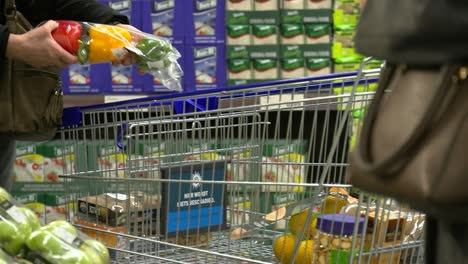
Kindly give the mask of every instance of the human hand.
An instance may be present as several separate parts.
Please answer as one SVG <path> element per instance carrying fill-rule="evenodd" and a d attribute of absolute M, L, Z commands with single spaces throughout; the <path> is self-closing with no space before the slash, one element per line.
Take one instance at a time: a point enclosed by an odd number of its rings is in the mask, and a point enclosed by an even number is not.
<path fill-rule="evenodd" d="M 47 21 L 47 22 L 36 28 L 24 34 L 18 35 L 14 34 L 10 34 L 7 46 L 6 55 L 11 58 L 22 61 L 34 67 L 39 68 L 50 66 L 54 66 L 62 68 L 66 67 L 77 62 L 77 57 L 70 54 L 58 44 L 52 36 L 51 32 L 58 27 L 58 23 L 54 21 Z"/>
<path fill-rule="evenodd" d="M 117 24 L 116 26 L 126 29 L 131 34 L 132 38 L 132 42 L 137 43 L 141 40 L 142 36 L 142 34 L 140 30 L 130 25 L 126 24 Z M 127 66 L 135 64 L 137 61 L 137 55 L 131 52 L 128 52 L 124 57 L 122 60 L 114 61 L 111 63 L 114 65 L 123 65 Z"/>

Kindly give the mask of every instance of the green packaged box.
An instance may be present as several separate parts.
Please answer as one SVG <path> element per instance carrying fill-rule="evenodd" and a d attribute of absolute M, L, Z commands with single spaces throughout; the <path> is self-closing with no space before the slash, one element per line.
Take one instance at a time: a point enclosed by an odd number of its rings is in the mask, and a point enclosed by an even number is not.
<path fill-rule="evenodd" d="M 354 13 L 350 14 L 345 11 L 347 10 L 339 9 L 335 9 L 333 12 L 333 16 L 334 26 L 335 30 L 339 30 L 348 29 L 351 27 L 356 26 L 358 23 L 359 17 L 359 13 Z"/>
<path fill-rule="evenodd" d="M 173 159 L 177 161 L 182 160 L 186 161 L 191 160 L 219 160 L 223 158 L 217 153 L 216 145 L 217 147 L 217 139 L 197 138 L 192 138 L 194 139 L 176 140 L 167 148 L 168 154 L 178 156 Z"/>
<path fill-rule="evenodd" d="M 228 195 L 228 202 L 226 208 L 226 223 L 232 225 L 240 225 L 245 224 L 250 222 L 251 218 L 250 214 L 248 212 L 252 209 L 251 202 L 250 193 L 239 193 L 235 192 Z"/>
<path fill-rule="evenodd" d="M 243 158 L 246 157 L 258 157 L 262 154 L 261 151 L 262 146 L 260 141 L 257 139 L 254 140 L 246 138 L 244 139 L 238 138 L 240 139 L 229 139 L 219 140 L 217 145 L 218 153 L 224 156 L 235 157 L 239 157 Z"/>
<path fill-rule="evenodd" d="M 281 78 L 285 79 L 286 78 L 297 78 L 304 77 L 305 75 L 305 62 L 304 58 L 285 58 L 281 59 Z"/>
<path fill-rule="evenodd" d="M 44 157 L 38 153 L 38 147 L 41 143 L 27 142 L 19 142 L 16 146 L 16 154 L 15 163 L 13 169 L 13 178 L 15 182 L 44 182 Z"/>
<path fill-rule="evenodd" d="M 226 169 L 226 181 L 258 181 L 258 164 L 261 157 L 261 142 L 257 140 L 247 139 L 226 139 L 219 141 L 217 146 L 218 152 L 221 155 L 228 161 Z M 230 184 L 228 186 L 228 190 L 239 190 L 243 191 L 250 190 L 255 187 L 248 185 Z"/>
<path fill-rule="evenodd" d="M 267 157 L 276 157 L 287 154 L 294 153 L 302 154 L 306 153 L 307 149 L 307 140 L 288 140 L 285 139 L 281 140 L 267 140 L 264 147 L 263 151 L 263 155 Z"/>
<path fill-rule="evenodd" d="M 343 57 L 348 58 L 354 57 L 363 59 L 363 56 L 357 53 L 355 49 L 354 41 L 355 35 L 355 29 L 349 30 L 336 30 L 334 33 L 332 48 L 332 56 L 334 59 L 343 58 Z"/>
<path fill-rule="evenodd" d="M 83 186 L 76 182 L 57 182 L 59 183 L 51 182 L 17 182 L 12 185 L 11 192 L 15 194 L 28 194 L 35 193 L 33 194 L 54 193 L 59 193 L 68 192 L 79 193 Z"/>
<path fill-rule="evenodd" d="M 77 202 L 79 198 L 79 194 L 70 193 L 48 193 L 45 197 L 45 223 L 49 223 L 56 220 L 65 220 L 68 218 L 73 218 Z"/>
<path fill-rule="evenodd" d="M 292 24 L 288 24 L 284 23 L 280 25 L 281 29 L 281 43 L 284 44 L 295 44 L 299 45 L 305 43 L 305 37 L 304 24 L 300 23 Z"/>
<path fill-rule="evenodd" d="M 254 59 L 277 59 L 279 56 L 279 50 L 278 45 L 262 45 L 260 46 L 250 46 L 249 49 L 249 58 Z"/>
<path fill-rule="evenodd" d="M 228 65 L 228 79 L 245 80 L 249 80 L 253 78 L 252 69 L 252 61 L 249 59 L 229 59 L 227 63 Z"/>
<path fill-rule="evenodd" d="M 278 45 L 237 45 L 233 46 L 228 44 L 227 48 L 227 52 L 226 59 L 261 59 L 265 58 L 276 59 L 279 57 L 280 51 Z"/>
<path fill-rule="evenodd" d="M 37 148 L 38 153 L 44 157 L 44 181 L 48 181 L 55 182 L 64 180 L 59 176 L 66 174 L 72 174 L 79 170 L 83 171 L 86 166 L 86 159 L 85 155 L 86 149 L 84 141 L 68 141 L 54 140 L 38 145 Z"/>
<path fill-rule="evenodd" d="M 305 34 L 306 38 L 305 43 L 308 44 L 331 43 L 331 26 L 328 24 L 305 24 Z"/>
<path fill-rule="evenodd" d="M 299 57 L 306 58 L 327 58 L 331 56 L 331 44 L 314 44 L 310 45 L 280 45 L 280 58 L 295 58 Z"/>
<path fill-rule="evenodd" d="M 334 72 L 344 72 L 355 71 L 359 70 L 360 67 L 362 62 L 362 58 L 360 57 L 345 57 L 343 58 L 339 58 L 334 60 Z M 382 62 L 377 60 L 372 60 L 374 61 L 369 62 L 365 65 L 364 69 L 377 69 L 381 67 Z"/>
<path fill-rule="evenodd" d="M 91 172 L 89 176 L 99 176 L 107 178 L 126 178 L 125 165 L 128 160 L 128 152 L 124 150 L 119 148 L 116 141 L 110 140 L 98 140 L 96 141 L 87 143 L 87 151 L 88 167 L 86 171 Z"/>
<path fill-rule="evenodd" d="M 231 11 L 247 11 L 254 10 L 254 1 L 252 0 L 226 0 L 226 10 Z"/>
<path fill-rule="evenodd" d="M 281 23 L 298 24 L 321 23 L 332 24 L 332 9 L 322 9 L 320 10 L 281 10 Z"/>
<path fill-rule="evenodd" d="M 252 41 L 251 37 L 250 26 L 248 25 L 244 25 L 236 24 L 234 25 L 227 25 L 227 35 L 226 40 L 228 45 L 250 45 Z"/>
<path fill-rule="evenodd" d="M 257 24 L 255 25 L 251 25 L 252 29 L 252 44 L 255 45 L 274 45 L 278 44 L 278 26 L 274 24 Z"/>
<path fill-rule="evenodd" d="M 306 76 L 310 76 L 323 75 L 330 74 L 332 70 L 332 66 L 331 59 L 329 58 L 308 58 L 305 60 L 306 66 Z"/>
<path fill-rule="evenodd" d="M 280 11 L 264 11 L 260 12 L 250 11 L 226 11 L 226 24 L 229 25 L 233 24 L 237 25 L 241 25 L 241 24 L 245 25 L 262 24 L 279 24 L 280 20 Z"/>
<path fill-rule="evenodd" d="M 226 58 L 229 59 L 250 59 L 249 46 L 245 45 L 240 45 L 236 46 L 227 46 L 226 49 Z"/>
<path fill-rule="evenodd" d="M 299 185 L 293 186 L 285 185 L 289 183 L 301 184 L 306 182 L 306 166 L 302 164 L 306 162 L 307 157 L 306 153 L 308 148 L 307 140 L 288 140 L 285 139 L 281 140 L 267 140 L 264 145 L 261 172 L 261 181 L 272 183 L 278 183 L 273 185 L 262 185 L 262 191 L 269 192 L 302 192 L 305 190 L 303 186 Z"/>
<path fill-rule="evenodd" d="M 283 3 L 282 8 L 286 10 L 299 10 L 304 9 L 308 10 L 323 9 L 331 9 L 332 7 L 332 0 L 311 1 L 307 0 L 282 0 Z"/>
<path fill-rule="evenodd" d="M 254 76 L 252 77 L 256 80 L 279 79 L 278 59 L 262 58 L 260 59 L 254 59 L 253 62 Z"/>
<path fill-rule="evenodd" d="M 160 179 L 160 173 L 159 169 L 161 164 L 169 163 L 176 159 L 168 155 L 168 149 L 171 145 L 172 140 L 152 139 L 147 139 L 143 140 L 140 140 L 136 143 L 139 145 L 138 152 L 130 156 L 130 169 L 136 172 L 130 176 L 138 178 Z"/>

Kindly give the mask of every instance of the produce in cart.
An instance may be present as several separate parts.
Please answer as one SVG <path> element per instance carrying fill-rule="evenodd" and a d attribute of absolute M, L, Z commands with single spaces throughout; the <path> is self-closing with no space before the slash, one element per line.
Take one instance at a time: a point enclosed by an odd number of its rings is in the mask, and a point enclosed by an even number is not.
<path fill-rule="evenodd" d="M 29 261 L 24 259 L 16 258 L 14 258 L 8 255 L 7 253 L 0 249 L 0 264 L 34 264 Z"/>
<path fill-rule="evenodd" d="M 152 75 L 168 88 L 172 90 L 181 91 L 182 87 L 180 81 L 182 74 L 181 68 L 177 61 L 181 56 L 177 50 L 172 46 L 170 40 L 142 32 L 136 29 L 125 28 L 117 26 L 65 20 L 57 20 L 59 26 L 52 33 L 53 38 L 66 50 L 70 53 L 78 57 L 78 61 L 82 64 L 90 64 L 112 62 L 114 63 L 122 61 L 130 53 L 136 57 L 136 63 L 141 73 L 148 73 Z"/>
<path fill-rule="evenodd" d="M 41 223 L 35 213 L 17 203 L 4 189 L 0 188 L 0 248 L 10 255 L 15 256 L 24 254 L 25 250 L 25 242 L 31 233 L 41 227 Z"/>
<path fill-rule="evenodd" d="M 58 220 L 48 224 L 33 232 L 29 237 L 26 242 L 28 249 L 26 258 L 36 263 L 39 260 L 46 261 L 51 264 L 62 264 L 66 263 L 87 264 L 102 264 L 109 263 L 110 258 L 107 248 L 100 242 L 90 238 L 83 233 L 79 231 L 71 224 L 63 220 Z"/>

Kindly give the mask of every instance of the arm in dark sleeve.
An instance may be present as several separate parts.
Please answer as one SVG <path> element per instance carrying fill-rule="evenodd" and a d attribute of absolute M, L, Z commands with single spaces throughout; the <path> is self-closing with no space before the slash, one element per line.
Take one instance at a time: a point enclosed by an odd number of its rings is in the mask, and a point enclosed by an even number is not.
<path fill-rule="evenodd" d="M 6 55 L 6 51 L 9 37 L 9 33 L 7 29 L 7 26 L 3 25 L 0 25 L 0 61 L 1 63 L 4 59 Z"/>
<path fill-rule="evenodd" d="M 120 14 L 108 6 L 100 3 L 95 0 L 55 0 L 55 15 L 54 19 L 59 20 L 69 20 L 82 21 L 105 24 L 118 23 L 129 24 L 129 19 L 125 16 Z"/>

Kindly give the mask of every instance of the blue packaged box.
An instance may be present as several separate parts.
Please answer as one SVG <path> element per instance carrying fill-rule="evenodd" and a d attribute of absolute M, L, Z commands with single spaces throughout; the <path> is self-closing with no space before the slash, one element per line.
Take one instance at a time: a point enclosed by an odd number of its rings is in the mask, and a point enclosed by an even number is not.
<path fill-rule="evenodd" d="M 141 12 L 142 22 L 142 31 L 170 39 L 173 44 L 178 45 L 184 43 L 184 17 L 183 0 L 150 0 L 142 2 Z"/>
<path fill-rule="evenodd" d="M 102 82 L 101 86 L 105 87 L 104 93 L 109 94 L 130 94 L 141 93 L 143 90 L 144 80 L 143 75 L 139 74 L 136 66 L 125 66 L 121 65 L 117 66 L 113 66 L 109 63 L 108 63 L 102 73 L 104 77 L 101 82 Z M 139 0 L 108 0 L 107 3 L 113 9 L 118 11 L 129 18 L 132 26 L 141 29 L 141 11 L 143 2 Z"/>
<path fill-rule="evenodd" d="M 171 92 L 175 92 L 174 91 L 169 89 L 162 84 L 161 81 L 153 77 L 153 75 L 148 74 L 144 74 L 144 79 L 143 92 L 146 94 Z M 182 69 L 183 72 L 184 70 L 184 58 L 185 60 L 184 51 L 184 46 L 182 45 L 174 45 L 174 47 L 181 55 L 181 57 L 177 61 Z M 184 86 L 184 77 L 186 76 L 182 76 L 181 81 L 180 79 L 182 87 Z"/>
<path fill-rule="evenodd" d="M 122 14 L 128 17 L 132 25 L 138 28 L 141 24 L 141 9 L 142 1 L 140 0 L 101 0 L 101 2 L 108 5 L 113 9 L 118 11 Z"/>
<path fill-rule="evenodd" d="M 103 85 L 108 89 L 105 89 L 104 93 L 109 94 L 131 94 L 140 93 L 143 91 L 144 81 L 144 76 L 139 73 L 137 67 L 133 65 L 127 66 L 120 65 L 118 66 L 113 66 L 107 63 L 107 67 L 103 71 L 103 76 L 106 76 L 108 78 L 105 78 L 109 84 Z"/>
<path fill-rule="evenodd" d="M 223 195 L 225 191 L 225 185 L 221 184 L 214 184 L 195 182 L 196 181 L 223 181 L 225 177 L 225 162 L 221 161 L 215 162 L 211 161 L 174 167 L 168 166 L 161 166 L 161 178 L 169 180 L 173 179 L 180 180 L 193 180 L 193 183 L 168 182 L 162 184 L 162 188 L 161 221 L 160 225 L 162 234 L 168 237 L 176 236 L 180 233 L 189 234 L 198 234 L 222 228 L 226 228 L 226 217 L 225 213 L 226 207 L 225 200 Z"/>
<path fill-rule="evenodd" d="M 185 9 L 185 22 L 186 26 L 185 39 L 185 44 L 220 44 L 225 43 L 225 0 L 187 0 L 187 5 Z"/>
<path fill-rule="evenodd" d="M 103 73 L 106 66 L 102 64 L 85 65 L 77 64 L 73 64 L 66 68 L 62 69 L 61 73 L 62 81 L 62 86 L 64 94 L 93 94 L 102 93 L 105 88 L 105 84 L 101 82 Z"/>
<path fill-rule="evenodd" d="M 184 54 L 185 56 L 184 62 L 185 88 L 188 91 L 222 87 L 226 85 L 226 70 L 225 49 L 225 45 L 186 45 Z"/>

